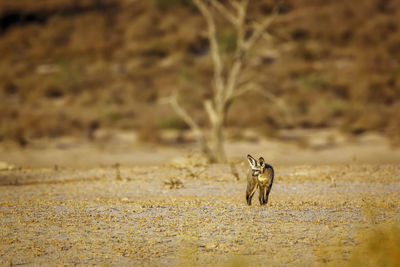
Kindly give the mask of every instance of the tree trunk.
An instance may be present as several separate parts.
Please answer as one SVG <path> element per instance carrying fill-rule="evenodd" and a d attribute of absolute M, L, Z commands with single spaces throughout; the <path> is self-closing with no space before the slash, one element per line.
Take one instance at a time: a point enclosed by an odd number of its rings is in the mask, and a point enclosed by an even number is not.
<path fill-rule="evenodd" d="M 208 37 L 210 48 L 210 54 L 213 64 L 214 69 L 213 86 L 214 94 L 213 99 L 208 99 L 204 101 L 204 108 L 207 113 L 210 124 L 210 131 L 208 135 L 178 103 L 176 93 L 169 101 L 177 113 L 190 127 L 196 134 L 202 150 L 211 162 L 226 163 L 227 159 L 224 148 L 223 125 L 232 99 L 238 95 L 238 85 L 239 77 L 244 67 L 246 59 L 246 53 L 263 34 L 266 29 L 271 23 L 273 19 L 269 16 L 261 23 L 255 23 L 255 26 L 247 22 L 246 17 L 248 4 L 250 0 L 230 1 L 230 8 L 218 0 L 193 0 L 193 2 L 206 20 L 208 27 Z M 231 23 L 232 23 L 236 31 L 236 50 L 233 56 L 233 62 L 225 67 L 219 46 L 215 20 L 216 16 L 211 9 L 215 9 Z M 278 14 L 276 8 L 274 14 Z M 251 36 L 246 36 L 248 32 Z M 232 170 L 235 167 L 231 165 Z M 237 171 L 235 175 L 238 178 Z M 241 92 L 247 91 L 243 89 Z"/>
<path fill-rule="evenodd" d="M 210 138 L 213 152 L 216 162 L 217 162 L 221 163 L 226 162 L 226 157 L 224 147 L 223 127 L 223 123 L 222 120 L 218 119 L 212 126 L 211 130 L 211 134 Z"/>

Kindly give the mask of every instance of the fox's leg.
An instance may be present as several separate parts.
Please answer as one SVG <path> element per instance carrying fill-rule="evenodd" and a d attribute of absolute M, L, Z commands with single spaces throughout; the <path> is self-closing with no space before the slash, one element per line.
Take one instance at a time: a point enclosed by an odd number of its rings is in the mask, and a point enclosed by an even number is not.
<path fill-rule="evenodd" d="M 264 200 L 263 194 L 264 188 L 260 186 L 259 189 L 259 201 L 262 206 L 263 204 L 263 198 Z"/>
<path fill-rule="evenodd" d="M 263 205 L 267 204 L 268 200 L 268 195 L 266 193 L 267 189 L 266 191 L 266 187 L 260 187 L 259 196 L 259 200 L 261 205 Z"/>
<path fill-rule="evenodd" d="M 246 200 L 248 205 L 251 205 L 251 201 L 254 194 L 257 188 L 257 184 L 255 183 L 253 184 L 248 184 L 246 192 Z"/>
<path fill-rule="evenodd" d="M 268 202 L 268 199 L 271 188 L 271 186 L 267 187 L 265 189 L 265 204 L 269 203 Z"/>

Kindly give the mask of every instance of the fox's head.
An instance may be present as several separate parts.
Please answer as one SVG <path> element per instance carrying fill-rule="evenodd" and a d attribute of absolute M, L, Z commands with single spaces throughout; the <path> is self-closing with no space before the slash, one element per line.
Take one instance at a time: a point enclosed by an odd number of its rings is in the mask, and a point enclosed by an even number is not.
<path fill-rule="evenodd" d="M 258 162 L 256 159 L 255 159 L 249 154 L 248 153 L 247 157 L 251 168 L 254 176 L 259 175 L 259 174 L 264 172 L 265 168 L 265 161 L 263 157 L 260 157 Z"/>

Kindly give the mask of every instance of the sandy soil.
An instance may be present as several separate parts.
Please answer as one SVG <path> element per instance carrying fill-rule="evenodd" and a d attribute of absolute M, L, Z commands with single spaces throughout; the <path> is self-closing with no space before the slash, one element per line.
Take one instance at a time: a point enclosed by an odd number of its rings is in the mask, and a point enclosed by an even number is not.
<path fill-rule="evenodd" d="M 242 179 L 237 183 L 226 165 L 203 165 L 189 157 L 186 162 L 165 165 L 124 168 L 102 168 L 82 170 L 64 168 L 54 169 L 25 169 L 0 172 L 0 218 L 1 236 L 0 251 L 1 265 L 22 265 L 53 266 L 57 264 L 70 266 L 103 265 L 109 266 L 132 265 L 185 265 L 199 264 L 292 265 L 299 266 L 330 263 L 335 265 L 348 261 L 353 250 L 362 240 L 360 233 L 363 229 L 373 229 L 377 224 L 400 223 L 400 165 L 353 165 L 299 166 L 276 166 L 276 177 L 268 205 L 260 207 L 256 200 L 251 207 L 246 205 L 244 193 L 245 187 L 244 177 L 247 166 L 238 164 Z"/>
<path fill-rule="evenodd" d="M 0 146 L 0 266 L 100 265 L 105 266 L 136 265 L 164 266 L 168 264 L 185 266 L 206 264 L 296 266 L 352 264 L 355 251 L 365 243 L 367 233 L 382 225 L 400 225 L 400 150 L 391 147 L 385 139 L 375 135 L 369 135 L 350 142 L 338 137 L 334 139 L 321 133 L 313 135 L 304 149 L 289 141 L 234 142 L 227 145 L 229 157 L 239 171 L 240 180 L 236 181 L 227 165 L 210 165 L 195 153 L 192 145 L 170 147 L 140 146 L 132 142 L 128 134 L 105 143 L 99 142 L 89 143 L 69 138 L 39 141 L 21 150 L 9 144 Z M 260 207 L 256 195 L 250 208 L 245 201 L 245 178 L 248 166 L 243 154 L 263 155 L 275 168 L 276 176 L 268 205 Z M 389 231 L 388 236 L 397 236 L 392 247 L 382 249 L 382 256 L 377 258 L 378 263 L 387 258 L 387 251 L 400 256 L 400 229 L 396 235 Z M 360 253 L 362 259 L 371 259 L 369 251 Z M 400 259 L 394 255 L 395 265 L 400 263 Z M 386 239 L 379 237 L 379 244 Z"/>

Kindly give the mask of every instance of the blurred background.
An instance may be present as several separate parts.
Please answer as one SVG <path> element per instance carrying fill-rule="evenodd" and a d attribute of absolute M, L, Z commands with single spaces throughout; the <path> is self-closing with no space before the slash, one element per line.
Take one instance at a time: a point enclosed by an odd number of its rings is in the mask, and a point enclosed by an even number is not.
<path fill-rule="evenodd" d="M 14 143 L 21 147 L 28 147 L 36 140 L 72 136 L 89 142 L 102 139 L 105 143 L 110 132 L 132 132 L 139 143 L 168 144 L 191 142 L 186 134 L 188 127 L 168 105 L 161 105 L 158 100 L 178 89 L 182 104 L 202 126 L 207 127 L 208 121 L 203 109 L 203 100 L 213 97 L 211 84 L 213 72 L 204 19 L 189 0 L 18 0 L 12 1 L 0 0 L 0 143 Z M 349 139 L 371 132 L 383 137 L 395 148 L 400 142 L 400 0 L 324 0 L 285 0 L 280 3 L 280 13 L 268 29 L 269 37 L 261 39 L 250 53 L 242 79 L 258 82 L 265 91 L 275 95 L 279 101 L 266 100 L 256 92 L 250 92 L 233 101 L 226 123 L 228 140 L 238 140 L 263 138 L 281 140 L 289 139 L 291 131 L 333 129 Z M 235 48 L 235 32 L 227 22 L 221 17 L 218 22 L 218 41 L 223 55 L 228 58 Z M 260 21 L 274 10 L 277 1 L 250 1 L 248 19 Z M 296 143 L 307 148 L 309 142 L 307 138 L 297 137 Z M 254 133 L 250 138 L 244 129 L 251 129 Z M 334 142 L 335 137 L 329 136 L 326 142 Z"/>

